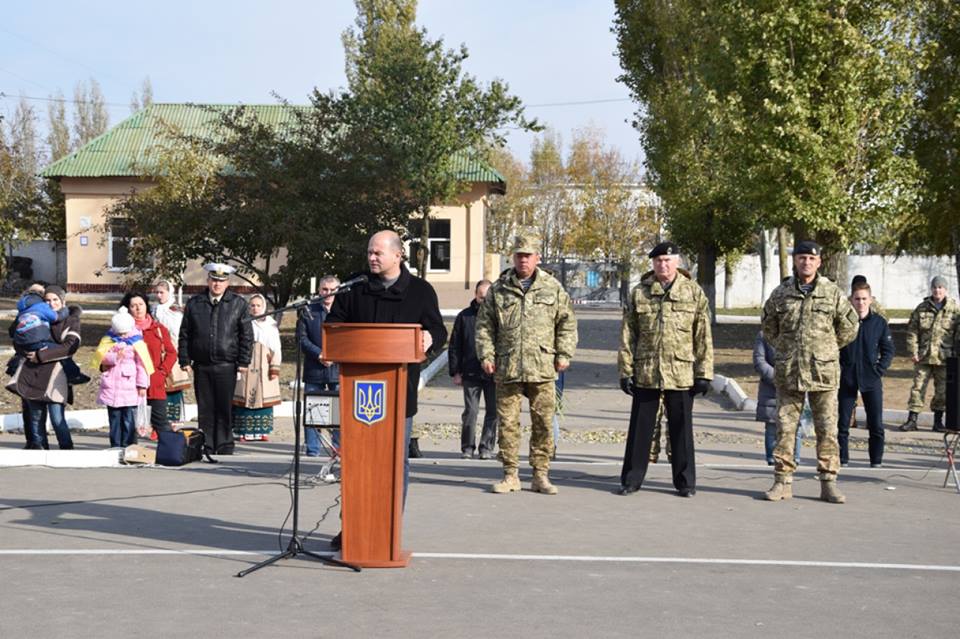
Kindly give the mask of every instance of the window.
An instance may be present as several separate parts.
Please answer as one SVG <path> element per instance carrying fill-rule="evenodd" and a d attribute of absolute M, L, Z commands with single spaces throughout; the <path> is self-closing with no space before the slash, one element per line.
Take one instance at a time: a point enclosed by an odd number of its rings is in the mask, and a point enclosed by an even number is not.
<path fill-rule="evenodd" d="M 429 254 L 427 268 L 428 272 L 436 272 L 449 271 L 451 267 L 451 232 L 449 219 L 429 219 Z M 417 264 L 416 256 L 420 248 L 420 238 L 422 230 L 422 220 L 415 220 L 410 223 L 410 240 L 408 245 L 409 267 L 415 271 Z"/>
<path fill-rule="evenodd" d="M 117 218 L 110 221 L 109 234 L 109 244 L 108 265 L 110 269 L 120 270 L 124 270 L 130 267 L 129 252 L 133 242 L 129 228 L 129 223 L 127 219 Z"/>

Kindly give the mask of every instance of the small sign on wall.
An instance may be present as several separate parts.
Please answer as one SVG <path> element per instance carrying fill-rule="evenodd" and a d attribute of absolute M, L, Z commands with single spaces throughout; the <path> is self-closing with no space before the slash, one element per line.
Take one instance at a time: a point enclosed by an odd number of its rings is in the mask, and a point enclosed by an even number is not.
<path fill-rule="evenodd" d="M 85 230 L 91 228 L 92 224 L 91 223 L 91 218 L 85 216 L 78 219 L 81 229 Z"/>
<path fill-rule="evenodd" d="M 87 246 L 88 244 L 88 237 L 83 235 L 82 234 L 79 238 L 80 246 Z"/>

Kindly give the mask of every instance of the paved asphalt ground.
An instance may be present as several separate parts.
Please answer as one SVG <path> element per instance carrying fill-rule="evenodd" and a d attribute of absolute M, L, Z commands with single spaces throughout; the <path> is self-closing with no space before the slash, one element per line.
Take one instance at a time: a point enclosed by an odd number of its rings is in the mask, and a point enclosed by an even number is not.
<path fill-rule="evenodd" d="M 268 443 L 243 445 L 220 465 L 196 464 L 180 469 L 132 467 L 92 469 L 1 468 L 0 477 L 0 637 L 166 637 L 185 634 L 209 637 L 766 637 L 771 636 L 931 637 L 955 631 L 951 604 L 960 576 L 955 542 L 960 524 L 960 496 L 953 487 L 942 488 L 945 470 L 937 436 L 924 432 L 906 452 L 888 452 L 883 469 L 869 469 L 861 449 L 840 476 L 847 505 L 820 503 L 810 448 L 806 447 L 792 502 L 768 503 L 758 499 L 773 477 L 763 460 L 759 424 L 712 401 L 697 399 L 698 493 L 692 500 L 674 496 L 667 463 L 652 466 L 643 490 L 629 497 L 616 496 L 622 444 L 574 443 L 576 431 L 624 429 L 627 399 L 611 389 L 600 348 L 592 368 L 588 348 L 579 373 L 571 374 L 565 427 L 570 431 L 551 473 L 561 493 L 493 495 L 486 490 L 501 475 L 497 461 L 460 460 L 454 439 L 423 438 L 426 458 L 414 460 L 402 544 L 415 554 L 409 568 L 354 573 L 300 556 L 238 579 L 234 574 L 287 545 L 290 524 L 277 539 L 291 502 L 286 477 L 293 445 L 282 436 Z M 305 462 L 300 527 L 308 549 L 324 552 L 339 526 L 336 504 L 340 485 L 317 482 L 318 463 Z M 444 383 L 424 390 L 420 419 L 428 423 L 455 423 L 459 409 L 458 392 Z M 104 448 L 105 433 L 79 435 L 79 447 Z M 20 448 L 20 435 L 2 435 L 0 448 Z M 529 468 L 520 475 L 528 486 Z"/>

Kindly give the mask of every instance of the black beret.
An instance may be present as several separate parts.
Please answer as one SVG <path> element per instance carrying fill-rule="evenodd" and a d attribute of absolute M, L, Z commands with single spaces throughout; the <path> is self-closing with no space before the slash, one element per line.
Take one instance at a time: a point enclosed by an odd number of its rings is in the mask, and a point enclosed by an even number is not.
<path fill-rule="evenodd" d="M 804 240 L 796 243 L 793 255 L 809 255 L 820 256 L 822 252 L 821 247 L 815 242 L 811 240 Z"/>
<path fill-rule="evenodd" d="M 677 245 L 671 242 L 661 242 L 652 249 L 648 255 L 648 257 L 653 258 L 664 255 L 679 255 L 680 251 Z"/>

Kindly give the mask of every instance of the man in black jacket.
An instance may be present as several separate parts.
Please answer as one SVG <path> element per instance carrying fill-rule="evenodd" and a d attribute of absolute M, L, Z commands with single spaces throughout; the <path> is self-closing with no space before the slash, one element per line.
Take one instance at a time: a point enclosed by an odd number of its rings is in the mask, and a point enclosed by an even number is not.
<path fill-rule="evenodd" d="M 475 341 L 476 318 L 480 304 L 484 301 L 487 291 L 492 283 L 486 279 L 479 281 L 475 288 L 475 298 L 466 309 L 462 310 L 456 317 L 451 335 L 448 351 L 448 360 L 449 372 L 455 384 L 463 387 L 465 409 L 462 415 L 461 448 L 461 458 L 468 459 L 474 455 L 476 442 L 475 431 L 481 393 L 484 399 L 485 413 L 479 448 L 479 459 L 491 459 L 496 439 L 498 422 L 496 411 L 496 385 L 493 377 L 484 373 L 476 354 Z"/>
<path fill-rule="evenodd" d="M 870 307 L 873 299 L 869 284 L 864 281 L 853 285 L 852 295 L 850 300 L 859 317 L 859 329 L 856 339 L 841 349 L 839 358 L 841 371 L 838 395 L 839 403 L 838 440 L 841 466 L 849 464 L 849 451 L 848 444 L 850 417 L 854 410 L 858 391 L 862 397 L 869 431 L 868 450 L 871 467 L 881 467 L 884 448 L 884 428 L 882 420 L 883 392 L 882 377 L 891 364 L 894 354 L 894 345 L 887 321 Z"/>
<path fill-rule="evenodd" d="M 348 292 L 337 296 L 325 322 L 391 323 L 405 323 L 420 324 L 423 328 L 423 351 L 429 355 L 442 349 L 446 341 L 447 334 L 439 308 L 436 292 L 428 282 L 410 274 L 403 262 L 403 245 L 397 233 L 385 229 L 373 235 L 368 244 L 367 258 L 369 270 L 368 281 L 356 285 Z M 408 382 L 406 402 L 406 436 L 408 453 L 413 417 L 417 411 L 417 396 L 420 374 L 420 363 L 412 363 L 408 365 Z M 406 492 L 409 462 L 405 454 L 404 473 L 404 497 Z"/>
<path fill-rule="evenodd" d="M 251 363 L 253 334 L 247 302 L 241 297 L 228 290 L 228 276 L 236 270 L 225 264 L 213 263 L 203 266 L 208 273 L 208 290 L 190 298 L 185 307 L 179 337 L 178 354 L 180 366 L 189 373 L 193 370 L 199 425 L 205 436 L 205 450 L 212 454 L 231 455 L 234 449 L 232 426 L 232 402 L 238 371 L 243 372 Z"/>

